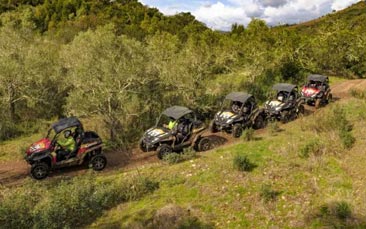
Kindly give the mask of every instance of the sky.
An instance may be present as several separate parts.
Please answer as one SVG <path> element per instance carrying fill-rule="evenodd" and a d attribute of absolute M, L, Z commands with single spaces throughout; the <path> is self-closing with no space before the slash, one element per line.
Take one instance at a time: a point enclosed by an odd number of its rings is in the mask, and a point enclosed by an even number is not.
<path fill-rule="evenodd" d="M 251 20 L 251 18 L 259 18 L 265 20 L 269 25 L 290 24 L 302 22 L 317 18 L 334 10 L 339 11 L 361 0 L 141 0 L 142 3 L 151 7 L 156 7 L 163 13 L 167 15 L 173 15 L 180 12 L 191 12 L 198 20 L 203 22 L 210 28 L 218 30 L 230 30 L 232 24 L 237 23 L 247 25 Z"/>

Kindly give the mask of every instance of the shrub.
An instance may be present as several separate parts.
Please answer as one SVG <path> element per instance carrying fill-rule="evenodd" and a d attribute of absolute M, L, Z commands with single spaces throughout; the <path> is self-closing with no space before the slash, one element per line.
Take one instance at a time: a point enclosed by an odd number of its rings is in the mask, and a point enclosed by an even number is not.
<path fill-rule="evenodd" d="M 321 206 L 319 212 L 320 212 L 319 216 L 324 219 L 336 219 L 344 221 L 352 217 L 352 213 L 351 206 L 345 201 L 338 201 L 336 202 L 332 202 Z"/>
<path fill-rule="evenodd" d="M 183 152 L 179 154 L 180 153 L 171 153 L 164 156 L 163 160 L 169 164 L 176 164 L 185 161 L 193 159 L 197 157 L 197 153 L 192 149 L 191 148 L 187 148 L 186 150 L 185 148 Z"/>
<path fill-rule="evenodd" d="M 352 134 L 351 132 L 346 131 L 342 131 L 340 132 L 340 136 L 342 143 L 343 147 L 347 149 L 353 148 L 352 147 L 356 140 Z"/>
<path fill-rule="evenodd" d="M 254 138 L 254 129 L 250 128 L 246 128 L 243 133 L 241 137 L 244 141 L 252 141 Z"/>
<path fill-rule="evenodd" d="M 353 88 L 350 92 L 351 96 L 352 96 L 358 99 L 365 99 L 366 97 L 366 91 L 354 90 Z"/>
<path fill-rule="evenodd" d="M 352 125 L 349 121 L 346 116 L 345 110 L 338 105 L 336 105 L 329 111 L 322 115 L 316 120 L 314 120 L 314 123 L 310 125 L 310 128 L 318 132 L 324 132 L 333 131 L 337 133 L 339 137 L 344 148 L 348 149 L 352 147 L 355 141 L 355 139 L 352 134 Z"/>
<path fill-rule="evenodd" d="M 299 156 L 303 158 L 308 158 L 311 154 L 317 156 L 319 156 L 323 154 L 324 150 L 324 145 L 319 142 L 319 140 L 312 140 L 306 144 L 301 148 L 299 152 Z"/>
<path fill-rule="evenodd" d="M 234 158 L 233 160 L 233 164 L 234 168 L 238 170 L 239 171 L 251 171 L 256 167 L 258 167 L 253 163 L 252 163 L 246 155 L 237 154 Z"/>
<path fill-rule="evenodd" d="M 266 202 L 267 202 L 275 200 L 280 193 L 279 191 L 276 191 L 272 189 L 271 185 L 265 184 L 261 186 L 260 195 L 262 199 Z"/>
<path fill-rule="evenodd" d="M 65 181 L 61 181 L 59 184 L 41 183 L 34 184 L 33 182 L 15 190 L 11 189 L 4 189 L 0 195 L 0 228 L 27 228 L 31 227 L 40 228 L 69 228 L 80 227 L 92 221 L 98 216 L 102 214 L 103 210 L 108 209 L 121 203 L 127 201 L 136 200 L 160 187 L 158 183 L 145 177 L 134 177 L 130 179 L 120 178 L 116 180 L 100 181 L 95 181 L 95 177 L 86 175 L 86 176 Z"/>

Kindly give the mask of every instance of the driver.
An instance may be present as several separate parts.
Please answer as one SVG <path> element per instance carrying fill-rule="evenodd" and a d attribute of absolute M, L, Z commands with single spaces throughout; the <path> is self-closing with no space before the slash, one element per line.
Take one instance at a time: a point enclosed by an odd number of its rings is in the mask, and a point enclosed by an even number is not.
<path fill-rule="evenodd" d="M 57 152 L 57 161 L 59 161 L 63 160 L 66 156 L 70 155 L 70 153 L 74 151 L 76 147 L 76 143 L 73 137 L 72 138 L 71 130 L 66 130 L 64 133 L 64 140 L 57 140 L 57 144 L 61 146 L 62 149 L 59 149 Z"/>
<path fill-rule="evenodd" d="M 239 113 L 241 108 L 241 103 L 236 101 L 235 100 L 232 104 L 232 111 L 235 113 Z"/>
<path fill-rule="evenodd" d="M 167 126 L 169 128 L 167 129 L 173 130 L 173 129 L 176 125 L 177 124 L 177 120 L 175 120 L 172 118 L 170 118 L 170 120 Z"/>
<path fill-rule="evenodd" d="M 285 98 L 285 97 L 284 93 L 280 92 L 279 94 L 278 92 L 277 99 L 278 101 L 283 102 L 284 102 Z"/>

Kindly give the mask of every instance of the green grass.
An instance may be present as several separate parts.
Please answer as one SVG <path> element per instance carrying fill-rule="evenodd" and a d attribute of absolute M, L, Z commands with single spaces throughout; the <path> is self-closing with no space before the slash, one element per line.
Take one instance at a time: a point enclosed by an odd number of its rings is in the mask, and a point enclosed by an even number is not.
<path fill-rule="evenodd" d="M 156 179 L 162 181 L 160 189 L 138 201 L 123 204 L 107 212 L 91 225 L 96 228 L 103 226 L 114 225 L 122 228 L 138 224 L 152 218 L 155 212 L 168 204 L 173 203 L 190 210 L 204 222 L 212 224 L 220 228 L 267 228 L 273 226 L 277 226 L 281 228 L 306 227 L 316 227 L 327 226 L 327 221 L 307 217 L 314 211 L 314 206 L 330 203 L 334 200 L 343 199 L 349 200 L 351 206 L 362 206 L 362 198 L 352 200 L 354 193 L 353 177 L 349 175 L 342 161 L 344 154 L 311 155 L 307 158 L 299 157 L 298 152 L 303 146 L 304 139 L 311 139 L 314 135 L 314 131 L 301 129 L 304 123 L 311 122 L 324 114 L 320 113 L 282 126 L 283 131 L 274 136 L 268 131 L 260 134 L 261 140 L 236 144 L 205 153 L 197 159 L 170 166 L 154 166 L 140 172 L 149 174 Z M 250 160 L 258 166 L 250 173 L 243 173 L 232 167 L 233 159 L 237 154 L 245 154 Z M 331 133 L 325 133 L 318 136 L 327 146 L 340 139 L 336 136 L 334 140 L 330 138 Z M 359 106 L 359 100 L 353 100 L 348 104 L 340 105 L 353 109 L 362 109 L 366 112 L 366 106 Z M 346 115 L 352 123 L 359 117 L 355 115 Z M 270 199 L 275 199 L 275 201 L 262 201 L 265 194 Z M 269 185 L 270 189 L 263 190 L 263 184 Z M 359 214 L 365 214 L 365 210 L 357 209 Z"/>
<path fill-rule="evenodd" d="M 169 204 L 174 204 L 189 212 L 204 225 L 212 225 L 219 228 L 268 228 L 273 226 L 281 228 L 312 228 L 327 227 L 331 221 L 318 214 L 322 206 L 333 206 L 332 203 L 348 203 L 339 205 L 334 211 L 342 217 L 351 214 L 352 219 L 334 221 L 332 226 L 362 226 L 366 225 L 362 219 L 366 214 L 366 208 L 364 201 L 366 186 L 362 180 L 365 173 L 366 155 L 362 152 L 366 145 L 364 134 L 366 130 L 366 103 L 359 99 L 354 98 L 347 100 L 342 100 L 336 103 L 344 109 L 346 118 L 353 126 L 352 133 L 357 140 L 351 149 L 344 148 L 337 130 L 332 128 L 319 132 L 314 130 L 313 125 L 322 125 L 319 120 L 327 119 L 332 110 L 338 106 L 332 104 L 311 115 L 285 125 L 280 125 L 281 131 L 273 135 L 269 129 L 253 133 L 257 140 L 245 142 L 239 140 L 236 144 L 221 147 L 215 150 L 203 153 L 197 158 L 176 164 L 169 165 L 163 162 L 147 166 L 138 170 L 122 174 L 118 171 L 96 175 L 97 180 L 114 182 L 122 176 L 127 177 L 140 175 L 159 182 L 159 189 L 137 200 L 121 203 L 96 214 L 101 217 L 90 219 L 86 213 L 85 221 L 94 221 L 87 227 L 100 228 L 110 228 L 143 227 L 153 220 L 158 211 Z M 241 172 L 233 167 L 233 160 L 237 154 L 244 155 L 257 166 L 250 172 Z M 307 157 L 299 157 L 299 152 L 316 137 L 321 143 L 325 153 L 320 154 L 309 153 Z M 50 180 L 44 181 L 44 184 L 57 187 L 60 179 Z M 18 192 L 25 193 L 30 189 L 28 185 L 17 187 Z M 12 191 L 0 187 L 1 193 Z M 67 185 L 63 184 L 63 188 L 67 190 Z M 30 140 L 26 138 L 18 142 Z"/>

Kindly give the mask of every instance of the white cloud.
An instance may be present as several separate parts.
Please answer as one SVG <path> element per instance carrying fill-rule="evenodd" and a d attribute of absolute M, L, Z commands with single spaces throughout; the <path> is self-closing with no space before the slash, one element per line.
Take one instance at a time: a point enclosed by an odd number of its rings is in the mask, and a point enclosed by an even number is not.
<path fill-rule="evenodd" d="M 237 23 L 242 24 L 246 24 L 251 20 L 246 14 L 245 10 L 241 7 L 236 7 L 225 5 L 220 2 L 214 3 L 216 4 L 202 6 L 196 10 L 191 13 L 196 16 L 197 19 L 206 23 L 209 27 L 222 30 L 229 30 L 232 24 Z"/>
<path fill-rule="evenodd" d="M 359 2 L 359 0 L 338 0 L 334 2 L 331 7 L 333 11 L 334 10 L 339 10 L 343 9 L 352 4 Z"/>
<path fill-rule="evenodd" d="M 148 4 L 157 7 L 164 13 L 169 15 L 177 13 L 190 11 L 196 18 L 212 28 L 220 30 L 230 30 L 232 23 L 237 23 L 247 25 L 250 21 L 252 17 L 264 19 L 270 25 L 274 25 L 286 23 L 292 24 L 314 19 L 331 12 L 335 10 L 343 9 L 360 0 L 189 0 L 185 1 L 175 0 L 142 0 Z"/>

